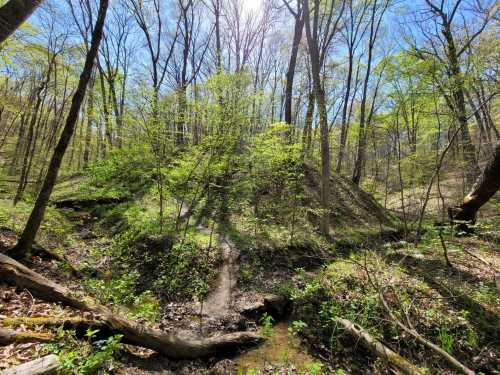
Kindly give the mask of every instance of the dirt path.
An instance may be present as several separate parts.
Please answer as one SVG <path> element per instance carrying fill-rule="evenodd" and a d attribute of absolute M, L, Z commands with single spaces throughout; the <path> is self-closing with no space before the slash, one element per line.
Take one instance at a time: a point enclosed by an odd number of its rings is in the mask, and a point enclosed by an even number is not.
<path fill-rule="evenodd" d="M 237 283 L 237 273 L 238 269 L 237 260 L 239 256 L 239 252 L 233 242 L 221 234 L 219 236 L 219 245 L 222 251 L 222 258 L 223 262 L 221 267 L 215 284 L 215 288 L 211 291 L 205 301 L 199 307 L 204 315 L 214 318 L 220 318 L 228 315 L 233 304 L 232 297 L 232 292 Z M 189 214 L 188 204 L 182 203 L 180 210 L 180 216 L 183 217 Z M 201 232 L 206 234 L 210 234 L 210 228 L 200 225 L 197 229 Z"/>
<path fill-rule="evenodd" d="M 210 316 L 218 317 L 226 315 L 232 307 L 232 291 L 237 282 L 237 270 L 238 272 L 237 260 L 239 253 L 234 244 L 230 240 L 223 236 L 220 236 L 220 246 L 222 250 L 223 263 L 220 269 L 218 277 L 215 285 L 215 289 L 209 294 L 203 305 L 203 313 Z"/>

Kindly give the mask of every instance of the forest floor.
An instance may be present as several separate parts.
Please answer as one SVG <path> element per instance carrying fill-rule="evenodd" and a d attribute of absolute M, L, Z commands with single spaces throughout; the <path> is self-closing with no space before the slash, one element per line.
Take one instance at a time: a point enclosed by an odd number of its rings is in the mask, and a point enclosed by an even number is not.
<path fill-rule="evenodd" d="M 265 240 L 258 248 L 245 242 L 254 233 L 242 217 L 234 217 L 232 228 L 216 227 L 214 231 L 208 224 L 193 223 L 189 230 L 195 240 L 209 243 L 206 250 L 208 290 L 193 290 L 184 299 L 153 295 L 145 291 L 131 292 L 131 282 L 125 278 L 114 280 L 111 250 L 121 238 L 122 222 L 116 223 L 114 215 L 124 205 L 131 211 L 131 204 L 125 202 L 86 207 L 49 208 L 38 242 L 41 246 L 64 255 L 66 262 L 45 259 L 37 255 L 31 257 L 29 266 L 43 275 L 75 290 L 84 291 L 117 308 L 125 315 L 164 330 L 191 337 L 203 336 L 239 330 L 259 330 L 267 339 L 263 345 L 226 359 L 172 360 L 159 356 L 152 351 L 127 345 L 105 365 L 114 374 L 366 374 L 391 374 L 389 367 L 364 349 L 359 342 L 343 335 L 333 321 L 337 315 L 354 321 L 428 373 L 437 374 L 453 373 L 442 359 L 416 343 L 388 319 L 377 298 L 377 287 L 382 289 L 392 310 L 427 338 L 458 358 L 467 365 L 485 374 L 499 374 L 500 255 L 498 203 L 494 203 L 472 235 L 458 236 L 450 230 L 429 226 L 418 246 L 399 237 L 387 238 L 379 232 L 338 231 L 339 242 L 333 247 L 320 251 L 315 248 L 282 246 L 269 229 Z M 97 350 L 89 338 L 86 342 L 69 335 L 60 327 L 51 328 L 21 324 L 16 329 L 55 333 L 67 348 L 37 343 L 7 345 L 0 348 L 0 370 L 58 350 L 66 354 L 85 355 Z M 0 283 L 0 324 L 13 317 L 92 317 L 87 313 L 37 299 L 28 292 Z M 0 252 L 8 252 L 27 217 L 31 205 L 21 202 L 15 209 L 7 199 L 0 199 Z M 356 196 L 357 206 L 344 203 L 338 210 L 370 210 L 372 203 L 365 201 L 361 193 Z M 148 271 L 154 272 L 148 262 L 139 280 L 148 280 Z M 358 211 L 351 216 L 360 223 L 369 220 Z M 158 245 L 158 239 L 154 239 L 140 244 L 150 248 Z M 308 228 L 298 228 L 296 236 L 311 235 Z M 440 231 L 443 237 L 450 265 L 446 265 Z M 175 217 L 176 209 L 167 209 L 168 216 Z M 339 195 L 348 189 L 339 184 Z M 136 211 L 132 211 L 134 220 L 141 220 Z M 79 276 L 72 273 L 71 268 L 78 270 Z M 141 212 L 149 209 L 149 202 Z"/>

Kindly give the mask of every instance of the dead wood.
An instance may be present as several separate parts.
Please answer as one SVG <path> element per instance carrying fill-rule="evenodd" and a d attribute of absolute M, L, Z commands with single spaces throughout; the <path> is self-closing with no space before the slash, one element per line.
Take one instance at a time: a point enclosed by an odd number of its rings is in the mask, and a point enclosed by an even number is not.
<path fill-rule="evenodd" d="M 15 343 L 41 342 L 46 342 L 53 341 L 54 337 L 52 334 L 46 333 L 28 331 L 26 332 L 17 332 L 13 330 L 0 327 L 0 345 L 7 345 Z"/>
<path fill-rule="evenodd" d="M 6 255 L 0 254 L 0 279 L 19 287 L 28 289 L 33 295 L 50 302 L 58 302 L 82 310 L 91 312 L 98 315 L 101 321 L 114 332 L 123 334 L 123 342 L 151 349 L 171 358 L 196 358 L 233 352 L 239 348 L 257 344 L 264 340 L 261 335 L 250 332 L 237 332 L 204 338 L 182 338 L 174 334 L 164 332 L 130 320 L 122 317 L 115 311 L 109 309 L 86 296 L 76 296 L 68 289 L 47 279 L 41 275 L 29 269 Z"/>
<path fill-rule="evenodd" d="M 414 365 L 406 359 L 383 344 L 374 338 L 366 331 L 361 327 L 346 319 L 340 318 L 335 319 L 344 329 L 347 332 L 352 336 L 361 341 L 364 346 L 374 354 L 395 368 L 407 375 L 422 375 L 423 373 Z"/>
<path fill-rule="evenodd" d="M 55 354 L 51 354 L 23 364 L 4 370 L 0 375 L 49 375 L 56 374 L 60 363 L 59 359 Z"/>

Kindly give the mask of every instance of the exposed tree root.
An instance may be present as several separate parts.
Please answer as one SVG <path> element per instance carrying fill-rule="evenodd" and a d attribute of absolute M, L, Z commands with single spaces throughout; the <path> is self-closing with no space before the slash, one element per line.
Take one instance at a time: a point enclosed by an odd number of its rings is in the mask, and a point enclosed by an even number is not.
<path fill-rule="evenodd" d="M 335 320 L 351 335 L 361 341 L 363 345 L 373 353 L 385 361 L 389 364 L 405 374 L 410 375 L 421 375 L 423 374 L 420 369 L 403 357 L 390 349 L 386 346 L 374 338 L 366 331 L 361 327 L 346 319 L 338 318 Z"/>
<path fill-rule="evenodd" d="M 28 289 L 36 296 L 49 302 L 59 302 L 78 309 L 91 312 L 100 316 L 100 320 L 108 326 L 113 332 L 123 334 L 123 342 L 151 349 L 171 358 L 195 358 L 219 354 L 234 351 L 239 348 L 257 344 L 263 341 L 263 336 L 250 332 L 237 332 L 204 338 L 185 339 L 172 334 L 160 331 L 118 316 L 116 312 L 111 310 L 88 297 L 80 296 L 75 296 L 66 288 L 49 280 L 5 255 L 0 254 L 0 279 L 19 287 Z"/>
<path fill-rule="evenodd" d="M 48 333 L 32 332 L 31 331 L 25 332 L 16 332 L 16 331 L 4 328 L 0 328 L 0 345 L 7 345 L 15 343 L 40 342 L 48 342 L 54 340 L 54 336 Z"/>

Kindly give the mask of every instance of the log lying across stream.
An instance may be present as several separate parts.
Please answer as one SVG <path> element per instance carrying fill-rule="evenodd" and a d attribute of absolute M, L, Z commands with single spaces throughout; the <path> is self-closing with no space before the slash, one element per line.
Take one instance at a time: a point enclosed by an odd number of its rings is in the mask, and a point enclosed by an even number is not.
<path fill-rule="evenodd" d="M 170 358 L 196 358 L 223 354 L 227 352 L 233 352 L 240 348 L 258 344 L 264 340 L 262 336 L 252 332 L 237 332 L 204 338 L 182 338 L 174 334 L 164 332 L 144 325 L 119 316 L 116 311 L 111 310 L 86 296 L 74 296 L 71 291 L 64 287 L 47 279 L 4 254 L 0 254 L 0 280 L 4 281 L 16 286 L 27 289 L 35 296 L 48 302 L 59 302 L 65 305 L 99 315 L 100 319 L 112 332 L 122 334 L 124 343 L 135 345 L 154 350 Z"/>

